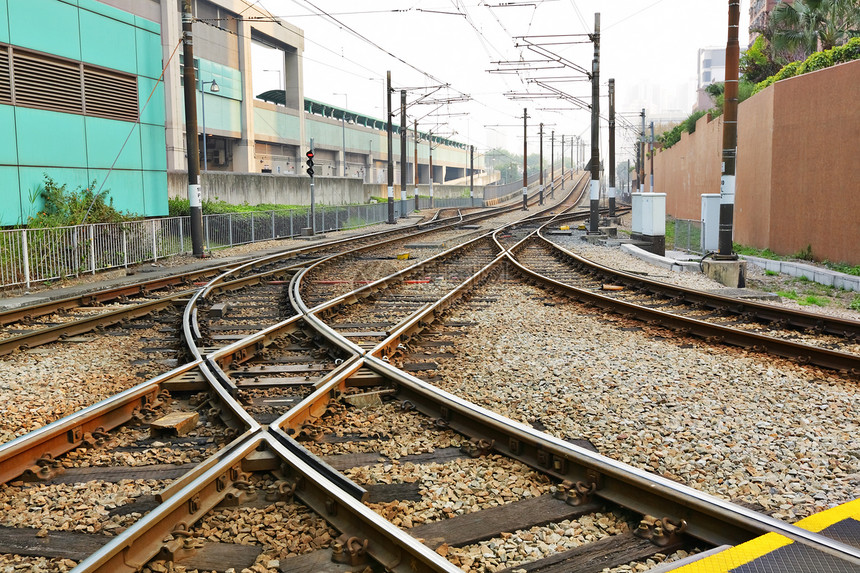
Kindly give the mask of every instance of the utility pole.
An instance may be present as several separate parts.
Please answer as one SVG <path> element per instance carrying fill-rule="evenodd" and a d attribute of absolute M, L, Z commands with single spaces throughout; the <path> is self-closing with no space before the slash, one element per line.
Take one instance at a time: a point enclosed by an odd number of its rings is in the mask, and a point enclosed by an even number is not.
<path fill-rule="evenodd" d="M 417 119 L 414 122 L 414 193 L 415 211 L 419 210 L 419 193 L 418 186 L 419 182 L 418 159 L 418 151 L 419 135 L 417 125 Z"/>
<path fill-rule="evenodd" d="M 739 47 L 738 38 L 739 10 L 739 0 L 729 0 L 728 37 L 727 41 L 724 98 L 724 117 L 721 184 L 720 189 L 720 215 L 717 258 L 724 260 L 737 260 L 737 255 L 733 253 L 732 235 L 733 231 L 733 214 L 735 197 L 738 105 Z"/>
<path fill-rule="evenodd" d="M 562 189 L 564 185 L 565 167 L 565 157 L 564 153 L 565 149 L 565 137 L 563 134 L 561 137 L 561 167 Z"/>
<path fill-rule="evenodd" d="M 523 118 L 524 122 L 524 132 L 523 141 L 524 139 L 523 156 L 523 210 L 527 210 L 527 190 L 528 186 L 527 165 L 527 108 L 524 108 L 524 114 Z"/>
<path fill-rule="evenodd" d="M 406 90 L 400 90 L 401 100 L 401 154 L 401 184 L 400 191 L 401 207 L 400 214 L 401 218 L 407 217 L 406 208 L 407 164 L 408 166 L 407 151 L 406 120 Z"/>
<path fill-rule="evenodd" d="M 590 165 L 591 169 L 590 210 L 590 219 L 589 234 L 598 234 L 599 201 L 600 197 L 599 166 L 599 53 L 600 31 L 600 14 L 595 12 L 595 27 L 593 36 L 594 50 L 594 55 L 592 67 L 592 80 L 591 155 Z"/>
<path fill-rule="evenodd" d="M 388 175 L 387 179 L 388 211 L 388 224 L 395 224 L 394 205 L 394 172 L 393 149 L 392 103 L 391 72 L 387 71 L 387 131 Z"/>
<path fill-rule="evenodd" d="M 544 174 L 543 151 L 543 123 L 540 123 L 539 130 L 539 205 L 543 206 L 544 200 L 543 201 L 544 188 Z"/>
<path fill-rule="evenodd" d="M 549 180 L 550 182 L 550 196 L 554 196 L 554 129 L 551 132 L 551 171 Z"/>
<path fill-rule="evenodd" d="M 432 151 L 433 148 L 432 143 L 432 130 L 428 134 L 429 165 L 429 184 L 430 206 L 431 210 L 434 206 L 433 172 Z"/>
<path fill-rule="evenodd" d="M 639 175 L 639 191 L 644 193 L 645 185 L 645 170 L 644 166 L 645 158 L 645 109 L 643 108 L 641 112 L 641 120 L 642 126 L 639 146 L 640 150 Z"/>
<path fill-rule="evenodd" d="M 630 171 L 630 160 L 628 157 L 627 162 L 627 190 L 628 200 L 630 200 L 631 188 L 632 180 L 631 182 Z"/>
<path fill-rule="evenodd" d="M 655 152 L 654 147 L 655 140 L 654 135 L 654 125 L 653 120 L 650 124 L 650 187 L 650 192 L 655 192 L 654 179 L 654 156 Z"/>
<path fill-rule="evenodd" d="M 616 199 L 616 187 L 615 148 L 615 81 L 613 77 L 609 81 L 609 179 L 608 199 L 609 205 L 609 217 L 615 217 Z"/>
<path fill-rule="evenodd" d="M 470 206 L 474 207 L 474 145 L 470 145 Z"/>
<path fill-rule="evenodd" d="M 190 220 L 193 256 L 203 258 L 203 233 L 202 208 L 200 182 L 199 147 L 197 131 L 196 92 L 197 83 L 195 78 L 193 49 L 191 0 L 184 0 L 182 22 L 184 53 L 184 64 L 183 68 L 186 129 L 186 144 L 188 183 L 187 193 L 190 206 Z"/>

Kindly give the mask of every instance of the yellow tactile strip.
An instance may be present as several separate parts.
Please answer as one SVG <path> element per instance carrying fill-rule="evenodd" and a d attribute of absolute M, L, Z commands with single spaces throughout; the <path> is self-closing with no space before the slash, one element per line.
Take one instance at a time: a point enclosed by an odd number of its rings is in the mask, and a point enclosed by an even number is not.
<path fill-rule="evenodd" d="M 789 539 L 776 533 L 769 533 L 755 539 L 677 569 L 674 573 L 726 573 L 777 549 L 794 543 Z M 852 501 L 797 521 L 795 525 L 803 529 L 814 532 L 819 532 L 833 524 L 848 518 L 854 518 L 860 520 L 860 498 Z"/>

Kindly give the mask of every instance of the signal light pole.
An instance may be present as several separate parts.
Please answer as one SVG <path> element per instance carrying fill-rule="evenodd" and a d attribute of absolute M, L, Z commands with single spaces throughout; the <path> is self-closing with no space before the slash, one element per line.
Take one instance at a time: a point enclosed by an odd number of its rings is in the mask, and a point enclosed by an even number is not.
<path fill-rule="evenodd" d="M 388 215 L 388 224 L 395 224 L 394 203 L 394 172 L 393 149 L 392 107 L 391 94 L 392 93 L 391 82 L 391 72 L 387 71 L 387 87 L 386 91 L 387 95 L 387 154 L 388 159 L 387 174 Z"/>
<path fill-rule="evenodd" d="M 404 219 L 407 215 L 406 209 L 407 165 L 407 146 L 406 123 L 406 90 L 400 90 L 401 100 L 401 124 L 400 128 L 401 142 L 401 177 L 400 196 L 401 202 L 400 217 Z"/>
<path fill-rule="evenodd" d="M 595 27 L 593 36 L 594 52 L 592 68 L 591 143 L 591 159 L 590 163 L 591 173 L 590 204 L 590 222 L 588 234 L 598 234 L 599 201 L 600 197 L 599 167 L 599 51 L 600 29 L 600 13 L 595 13 Z"/>
<path fill-rule="evenodd" d="M 543 173 L 544 175 L 543 152 L 543 123 L 540 123 L 539 128 L 539 204 L 542 206 L 544 203 L 543 193 L 544 191 L 544 180 Z"/>
<path fill-rule="evenodd" d="M 315 214 L 315 199 L 314 170 L 313 168 L 314 164 L 313 160 L 314 154 L 314 141 L 311 137 L 310 144 L 310 149 L 306 154 L 307 173 L 310 178 L 310 203 L 311 225 L 311 231 L 312 235 L 316 235 Z"/>
<path fill-rule="evenodd" d="M 524 142 L 523 163 L 523 187 L 522 191 L 523 195 L 523 210 L 527 210 L 527 191 L 528 187 L 527 164 L 527 108 L 524 108 L 524 114 L 523 118 L 524 122 L 524 134 L 523 138 Z"/>
<path fill-rule="evenodd" d="M 553 192 L 554 187 L 554 129 L 551 133 L 551 171 L 549 180 L 550 182 L 550 195 L 552 198 L 554 191 Z"/>
<path fill-rule="evenodd" d="M 417 126 L 417 119 L 414 122 L 414 185 L 414 194 L 415 210 L 419 211 L 419 191 L 418 187 L 419 183 L 418 158 L 418 154 L 419 134 Z"/>
<path fill-rule="evenodd" d="M 609 81 L 609 179 L 608 197 L 609 209 L 609 218 L 615 217 L 616 201 L 616 178 L 615 155 L 615 81 L 613 77 Z"/>

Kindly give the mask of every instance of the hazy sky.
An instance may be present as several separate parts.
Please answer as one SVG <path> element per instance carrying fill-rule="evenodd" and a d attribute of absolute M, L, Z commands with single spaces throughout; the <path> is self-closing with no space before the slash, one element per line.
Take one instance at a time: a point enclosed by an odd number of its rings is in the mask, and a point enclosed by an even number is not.
<path fill-rule="evenodd" d="M 442 105 L 411 105 L 408 111 L 409 123 L 418 118 L 421 131 L 429 129 L 484 150 L 496 146 L 522 151 L 522 108 L 528 108 L 530 135 L 537 134 L 537 124 L 544 121 L 546 133 L 589 136 L 590 113 L 560 99 L 513 100 L 505 93 L 546 92 L 526 79 L 544 76 L 564 76 L 568 81 L 550 83 L 557 89 L 590 102 L 591 89 L 583 74 L 572 69 L 540 70 L 519 74 L 492 74 L 486 70 L 499 69 L 498 61 L 535 60 L 542 57 L 515 38 L 528 35 L 531 42 L 583 42 L 546 48 L 589 71 L 595 50 L 585 34 L 593 32 L 595 12 L 600 12 L 601 28 L 600 55 L 601 115 L 608 113 L 607 79 L 616 78 L 616 113 L 630 115 L 633 122 L 649 93 L 660 94 L 647 112 L 684 118 L 694 103 L 697 49 L 707 47 L 726 47 L 729 2 L 721 0 L 471 0 L 263 0 L 256 3 L 304 31 L 304 96 L 342 106 L 347 92 L 349 109 L 384 119 L 383 100 L 385 71 L 391 70 L 394 89 L 408 88 L 408 102 L 413 102 L 439 83 L 451 84 L 427 97 L 435 101 L 470 95 L 471 101 Z M 749 0 L 741 0 L 740 42 L 742 50 L 747 44 Z M 271 73 L 255 78 L 277 87 L 278 75 Z M 540 35 L 577 35 L 572 37 L 534 38 Z M 536 150 L 537 139 L 529 139 L 529 148 Z M 394 107 L 399 110 L 399 94 L 395 94 Z M 605 124 L 600 130 L 606 138 Z"/>

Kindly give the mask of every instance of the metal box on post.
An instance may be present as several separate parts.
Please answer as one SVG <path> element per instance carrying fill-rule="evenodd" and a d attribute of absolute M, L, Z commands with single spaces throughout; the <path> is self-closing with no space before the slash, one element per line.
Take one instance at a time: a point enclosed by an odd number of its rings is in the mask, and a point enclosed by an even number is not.
<path fill-rule="evenodd" d="M 720 193 L 713 194 L 701 194 L 701 220 L 702 224 L 701 239 L 701 243 L 702 253 L 718 251 L 720 207 Z"/>
<path fill-rule="evenodd" d="M 631 238 L 635 240 L 641 239 L 642 231 L 642 222 L 643 218 L 642 207 L 642 197 L 645 193 L 637 192 L 633 192 L 631 195 L 631 209 L 632 213 L 631 218 Z"/>

